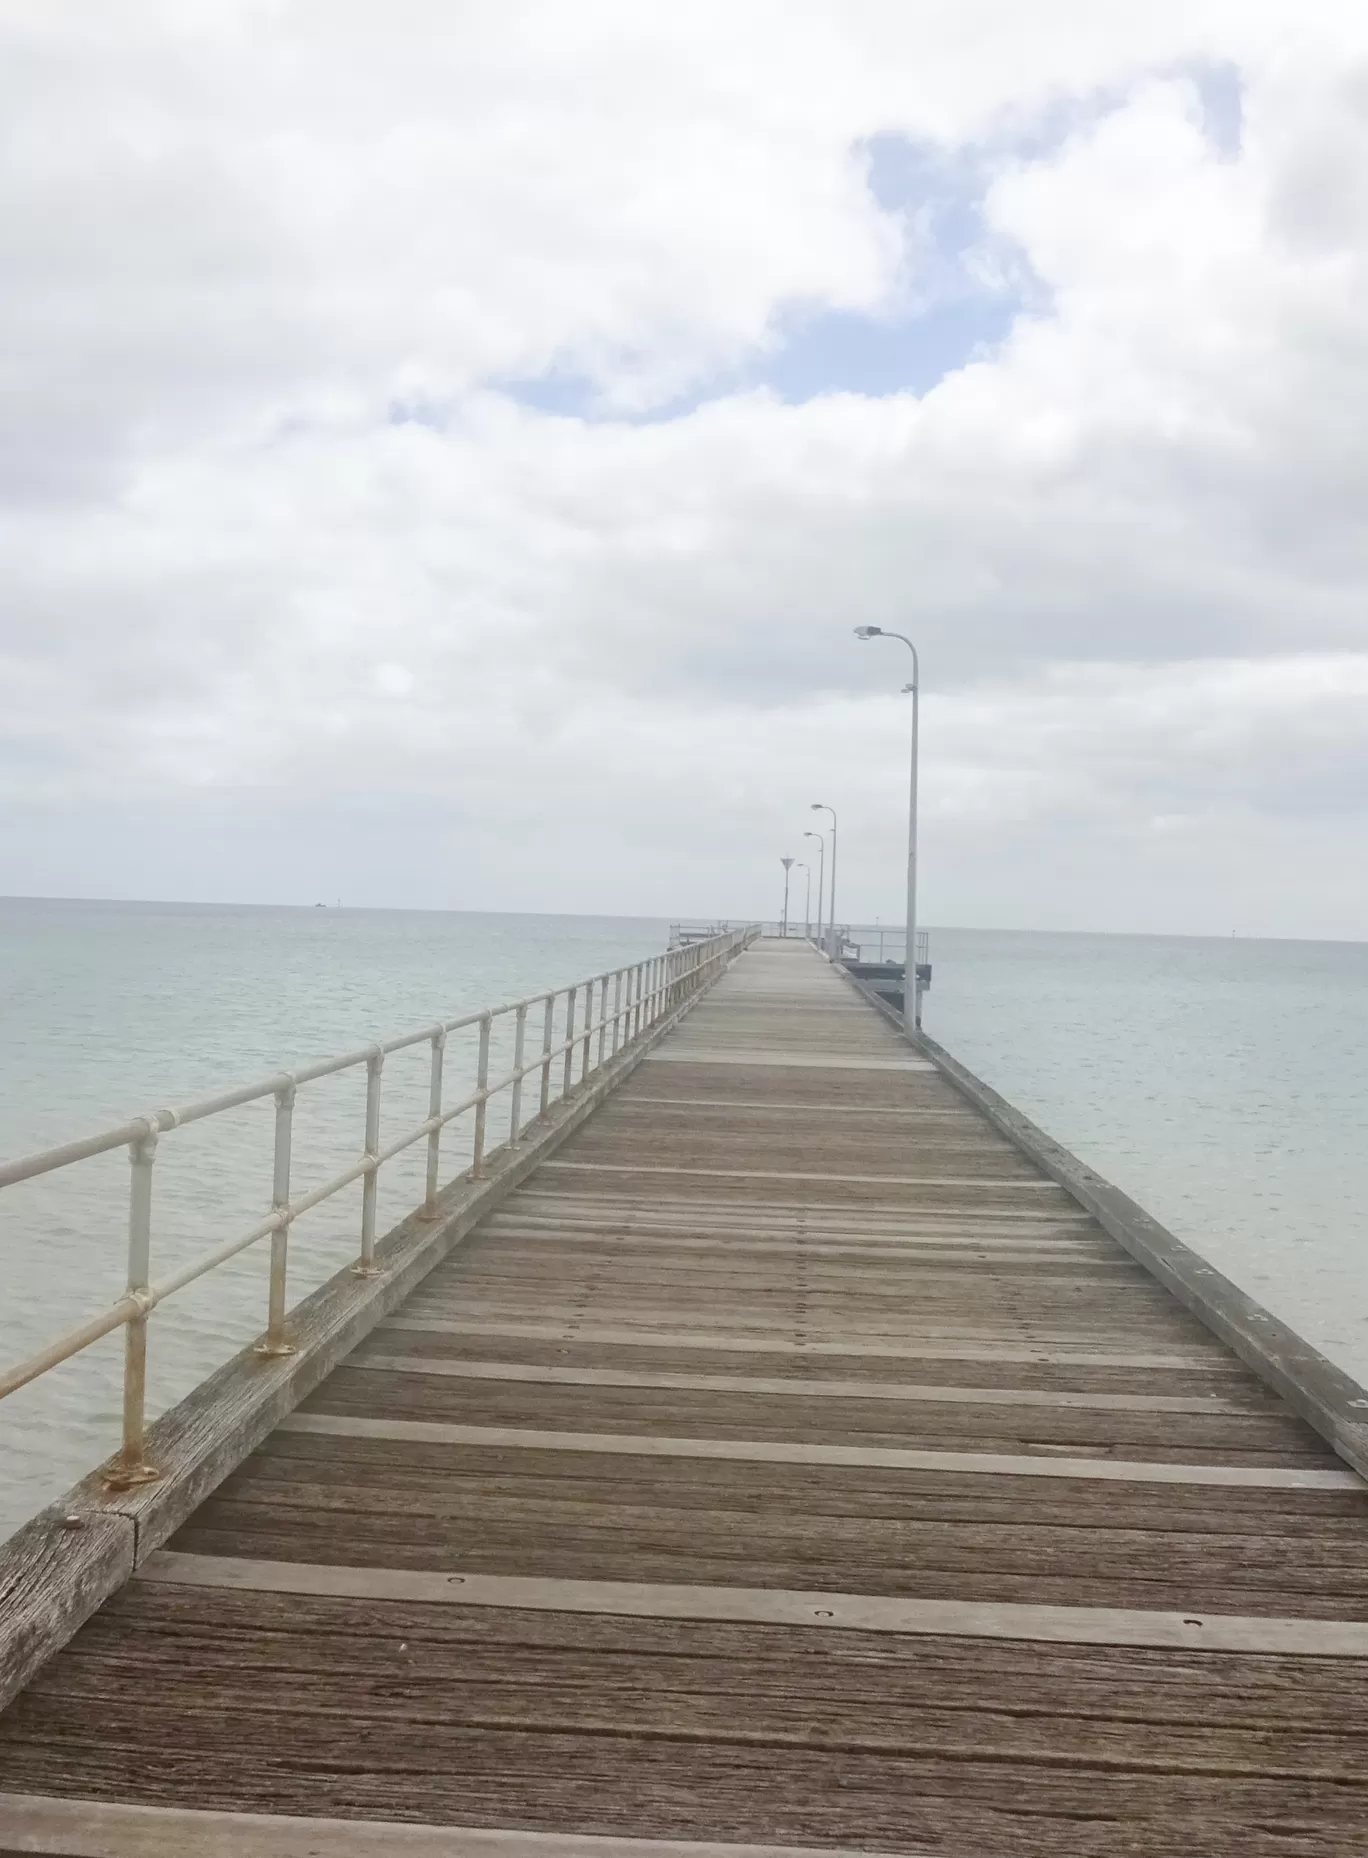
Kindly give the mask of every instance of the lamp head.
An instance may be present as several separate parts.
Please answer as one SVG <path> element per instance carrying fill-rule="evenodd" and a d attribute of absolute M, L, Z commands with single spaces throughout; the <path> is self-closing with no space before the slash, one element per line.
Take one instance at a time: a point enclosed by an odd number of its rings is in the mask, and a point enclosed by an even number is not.
<path fill-rule="evenodd" d="M 882 628 L 871 625 L 865 625 L 855 628 L 855 636 L 863 641 L 882 635 Z"/>
<path fill-rule="evenodd" d="M 811 803 L 810 810 L 824 810 L 824 803 Z"/>

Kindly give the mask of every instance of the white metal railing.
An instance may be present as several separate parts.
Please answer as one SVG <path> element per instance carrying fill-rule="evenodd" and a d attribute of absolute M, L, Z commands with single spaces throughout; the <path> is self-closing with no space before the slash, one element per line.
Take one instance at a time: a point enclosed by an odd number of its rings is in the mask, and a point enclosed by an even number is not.
<path fill-rule="evenodd" d="M 473 1112 L 473 1160 L 466 1178 L 479 1180 L 487 1171 L 487 1120 L 490 1098 L 509 1091 L 509 1147 L 525 1134 L 523 1081 L 539 1074 L 536 1118 L 583 1086 L 590 1076 L 705 985 L 757 932 L 747 927 L 530 997 L 453 1019 L 181 1106 L 150 1111 L 112 1129 L 0 1164 L 0 1190 L 125 1146 L 131 1162 L 126 1289 L 112 1305 L 0 1374 L 1 1399 L 123 1326 L 125 1330 L 122 1443 L 106 1482 L 120 1489 L 158 1477 L 144 1454 L 148 1318 L 159 1304 L 265 1238 L 271 1241 L 266 1331 L 256 1350 L 266 1357 L 296 1352 L 286 1325 L 288 1242 L 292 1222 L 359 1179 L 362 1183 L 359 1257 L 351 1269 L 362 1278 L 379 1275 L 375 1260 L 377 1184 L 382 1165 L 426 1138 L 426 1195 L 417 1217 L 437 1219 L 441 1131 L 457 1118 Z M 275 1104 L 271 1210 L 256 1225 L 154 1283 L 151 1278 L 152 1184 L 158 1140 L 169 1131 L 271 1096 Z M 294 1200 L 291 1195 L 293 1113 L 300 1086 L 361 1066 L 366 1068 L 364 1143 L 359 1157 L 331 1180 Z M 380 1141 L 381 1080 L 387 1056 L 426 1042 L 431 1049 L 428 1115 L 419 1125 L 382 1147 Z M 448 1036 L 470 1028 L 479 1034 L 474 1090 L 450 1106 L 443 1103 L 444 1054 Z M 513 1067 L 492 1082 L 489 1077 L 492 1026 L 512 1014 Z M 541 1007 L 541 1050 L 527 1057 L 526 1037 L 529 1014 Z M 557 1002 L 565 999 L 561 1038 L 556 1038 Z M 553 1088 L 553 1067 L 560 1058 L 559 1089 Z"/>

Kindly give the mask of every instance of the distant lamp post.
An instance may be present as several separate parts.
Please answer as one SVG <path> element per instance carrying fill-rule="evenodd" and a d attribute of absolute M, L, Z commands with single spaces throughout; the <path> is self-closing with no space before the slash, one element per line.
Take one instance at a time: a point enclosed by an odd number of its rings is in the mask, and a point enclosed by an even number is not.
<path fill-rule="evenodd" d="M 906 945 L 904 969 L 903 1014 L 905 1029 L 910 1035 L 920 1027 L 920 993 L 916 952 L 917 920 L 918 741 L 919 733 L 919 655 L 913 642 L 902 633 L 888 632 L 877 626 L 862 626 L 855 629 L 856 636 L 862 640 L 884 637 L 900 640 L 911 652 L 913 664 L 912 682 L 902 688 L 912 696 L 909 817 L 906 898 Z"/>
<path fill-rule="evenodd" d="M 783 914 L 781 928 L 781 935 L 787 939 L 788 933 L 789 882 L 791 868 L 796 861 L 793 857 L 781 857 L 780 861 L 784 868 L 784 893 Z"/>
<path fill-rule="evenodd" d="M 834 962 L 836 958 L 834 921 L 835 917 L 836 874 L 837 860 L 837 817 L 835 809 L 823 803 L 811 803 L 811 810 L 825 811 L 830 813 L 832 820 L 831 834 L 832 842 L 832 871 L 829 889 L 829 920 L 826 947 L 828 959 Z"/>
<path fill-rule="evenodd" d="M 796 861 L 796 868 L 803 870 L 806 875 L 805 910 L 805 939 L 810 939 L 811 929 L 811 876 L 810 865 L 803 861 Z"/>
<path fill-rule="evenodd" d="M 825 834 L 807 829 L 802 836 L 813 837 L 819 845 L 819 869 L 817 930 L 819 943 L 821 938 L 823 915 L 825 848 Z"/>

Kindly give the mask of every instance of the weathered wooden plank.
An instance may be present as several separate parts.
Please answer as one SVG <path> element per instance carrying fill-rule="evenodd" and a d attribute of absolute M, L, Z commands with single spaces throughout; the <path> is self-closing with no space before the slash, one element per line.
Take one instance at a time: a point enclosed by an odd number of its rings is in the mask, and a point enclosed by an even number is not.
<path fill-rule="evenodd" d="M 1248 1414 L 1248 1408 L 1213 1394 L 1159 1395 L 1058 1392 L 1011 1387 L 991 1389 L 882 1382 L 691 1375 L 675 1373 L 632 1373 L 624 1370 L 534 1366 L 506 1361 L 460 1361 L 423 1357 L 358 1353 L 347 1362 L 351 1368 L 382 1372 L 431 1374 L 456 1378 L 530 1382 L 543 1385 L 792 1396 L 912 1402 L 948 1402 L 1015 1407 L 1034 1406 L 1181 1414 Z"/>
<path fill-rule="evenodd" d="M 823 1340 L 796 1341 L 777 1338 L 744 1339 L 724 1331 L 713 1332 L 674 1328 L 650 1329 L 587 1323 L 575 1324 L 577 1340 L 585 1344 L 619 1344 L 724 1353 L 899 1362 L 927 1360 L 1048 1364 L 1067 1367 L 1155 1370 L 1239 1375 L 1241 1366 L 1213 1349 L 1207 1354 L 1194 1352 L 1148 1353 L 1083 1350 L 1009 1342 L 937 1344 L 930 1340 L 903 1343 Z M 455 1336 L 526 1337 L 530 1339 L 561 1340 L 567 1325 L 547 1321 L 514 1323 L 419 1317 L 400 1313 L 379 1326 L 386 1330 L 418 1331 Z"/>
<path fill-rule="evenodd" d="M 171 1583 L 365 1599 L 581 1612 L 793 1626 L 809 1629 L 1014 1639 L 1050 1643 L 1130 1645 L 1304 1657 L 1368 1659 L 1368 1623 L 1076 1607 L 1023 1606 L 730 1587 L 693 1587 L 432 1573 L 180 1554 L 161 1549 L 142 1566 L 137 1578 Z"/>
<path fill-rule="evenodd" d="M 652 1061 L 692 1065 L 735 1066 L 797 1070 L 887 1072 L 913 1073 L 933 1070 L 928 1062 L 907 1058 L 872 1057 L 823 1053 L 802 1053 L 790 1050 L 779 1053 L 754 1048 L 730 1050 L 711 1049 L 691 1044 L 651 1053 Z"/>
<path fill-rule="evenodd" d="M 722 1458 L 751 1462 L 876 1466 L 898 1470 L 960 1471 L 977 1475 L 1034 1476 L 1142 1483 L 1183 1483 L 1212 1488 L 1243 1486 L 1272 1489 L 1347 1490 L 1362 1494 L 1364 1482 L 1352 1471 L 1295 1466 L 1137 1462 L 1069 1456 L 917 1450 L 716 1439 L 678 1439 L 666 1437 L 463 1425 L 297 1411 L 280 1422 L 281 1430 L 334 1436 L 613 1455 Z"/>
<path fill-rule="evenodd" d="M 585 1834 L 555 1834 L 512 1829 L 422 1825 L 411 1821 L 339 1819 L 132 1805 L 111 1802 L 0 1794 L 0 1833 L 14 1853 L 66 1854 L 73 1858 L 246 1858 L 388 1858 L 392 1852 L 399 1858 L 863 1858 L 852 1849 L 641 1839 Z M 903 1858 L 930 1858 L 929 1854 L 906 1847 Z"/>

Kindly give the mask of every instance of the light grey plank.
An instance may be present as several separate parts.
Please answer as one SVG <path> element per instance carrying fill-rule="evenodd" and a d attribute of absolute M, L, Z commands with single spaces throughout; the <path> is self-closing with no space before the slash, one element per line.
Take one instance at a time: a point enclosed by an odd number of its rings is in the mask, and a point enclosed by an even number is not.
<path fill-rule="evenodd" d="M 613 1163 L 602 1161 L 547 1160 L 540 1171 L 546 1174 L 569 1172 L 623 1174 L 715 1179 L 772 1180 L 790 1182 L 816 1181 L 858 1185 L 975 1188 L 993 1191 L 1018 1190 L 1061 1194 L 1053 1181 L 1027 1176 L 1006 1177 L 964 1176 L 917 1176 L 853 1174 L 786 1170 L 711 1169 L 638 1163 Z"/>
<path fill-rule="evenodd" d="M 576 1858 L 867 1858 L 849 1848 L 746 1845 L 418 1824 L 405 1822 L 284 1816 L 117 1804 L 100 1801 L 0 1794 L 0 1835 L 12 1851 L 69 1855 L 73 1858 L 390 1858 Z M 900 1858 L 930 1858 L 907 1847 Z"/>
<path fill-rule="evenodd" d="M 1005 1266 L 1022 1260 L 1057 1263 L 1079 1255 L 1080 1240 L 987 1240 L 957 1237 L 900 1239 L 879 1236 L 861 1242 L 817 1239 L 795 1234 L 792 1238 L 702 1237 L 679 1233 L 560 1228 L 549 1222 L 538 1226 L 489 1226 L 487 1236 L 499 1238 L 501 1246 L 525 1246 L 548 1252 L 563 1247 L 610 1247 L 614 1257 L 629 1257 L 635 1252 L 650 1251 L 744 1259 L 754 1257 L 800 1260 L 853 1259 L 895 1264 L 901 1259 L 923 1265 L 940 1263 L 968 1266 L 979 1262 Z M 1110 1249 L 1083 1253 L 1082 1263 L 1113 1267 L 1106 1275 L 1140 1281 L 1133 1266 Z"/>
<path fill-rule="evenodd" d="M 780 1113 L 784 1115 L 847 1116 L 862 1118 L 897 1118 L 923 1125 L 942 1121 L 974 1128 L 982 1128 L 974 1112 L 937 1104 L 933 1109 L 911 1104 L 899 1106 L 866 1106 L 828 1102 L 816 1103 L 809 1101 L 788 1103 L 759 1100 L 648 1096 L 623 1094 L 614 1104 L 615 1110 L 626 1110 L 644 1106 L 681 1108 L 697 1110 L 738 1109 L 748 1112 Z"/>
<path fill-rule="evenodd" d="M 670 1047 L 647 1054 L 645 1062 L 705 1065 L 726 1065 L 742 1067 L 905 1072 L 932 1072 L 936 1068 L 927 1061 L 902 1058 L 885 1058 L 762 1050 L 712 1049 L 672 1043 Z"/>
<path fill-rule="evenodd" d="M 593 1454 L 686 1458 L 874 1468 L 981 1475 L 1025 1476 L 1146 1483 L 1318 1490 L 1354 1490 L 1368 1494 L 1368 1487 L 1353 1471 L 1289 1466 L 1237 1466 L 1130 1461 L 1072 1455 L 955 1452 L 764 1441 L 698 1439 L 481 1426 L 297 1412 L 281 1422 L 280 1430 L 306 1434 L 504 1449 L 559 1450 Z"/>
<path fill-rule="evenodd" d="M 584 1324 L 575 1316 L 562 1323 L 459 1320 L 411 1315 L 390 1317 L 377 1328 L 475 1337 L 490 1336 L 559 1341 L 573 1339 L 580 1342 L 757 1354 L 836 1356 L 899 1360 L 954 1360 L 1027 1363 L 1088 1368 L 1171 1369 L 1244 1375 L 1243 1364 L 1212 1349 L 1209 1353 L 1133 1353 L 1021 1345 L 1005 1342 L 948 1344 L 934 1339 L 919 1343 L 895 1344 L 863 1340 L 854 1332 L 848 1340 L 796 1342 L 778 1338 L 739 1336 L 735 1333 Z"/>
<path fill-rule="evenodd" d="M 769 1378 L 741 1375 L 702 1375 L 542 1366 L 504 1362 L 455 1360 L 421 1356 L 370 1355 L 348 1361 L 348 1368 L 453 1378 L 555 1385 L 793 1397 L 1002 1406 L 1011 1409 L 1026 1407 L 1250 1416 L 1253 1409 L 1209 1395 L 1153 1395 L 1066 1392 L 1032 1389 L 994 1389 L 833 1379 Z"/>
<path fill-rule="evenodd" d="M 148 1560 L 138 1578 L 167 1583 L 348 1598 L 788 1626 L 920 1636 L 943 1636 L 1301 1656 L 1368 1658 L 1368 1622 L 938 1600 L 826 1592 L 434 1573 L 180 1554 L 162 1550 Z"/>

